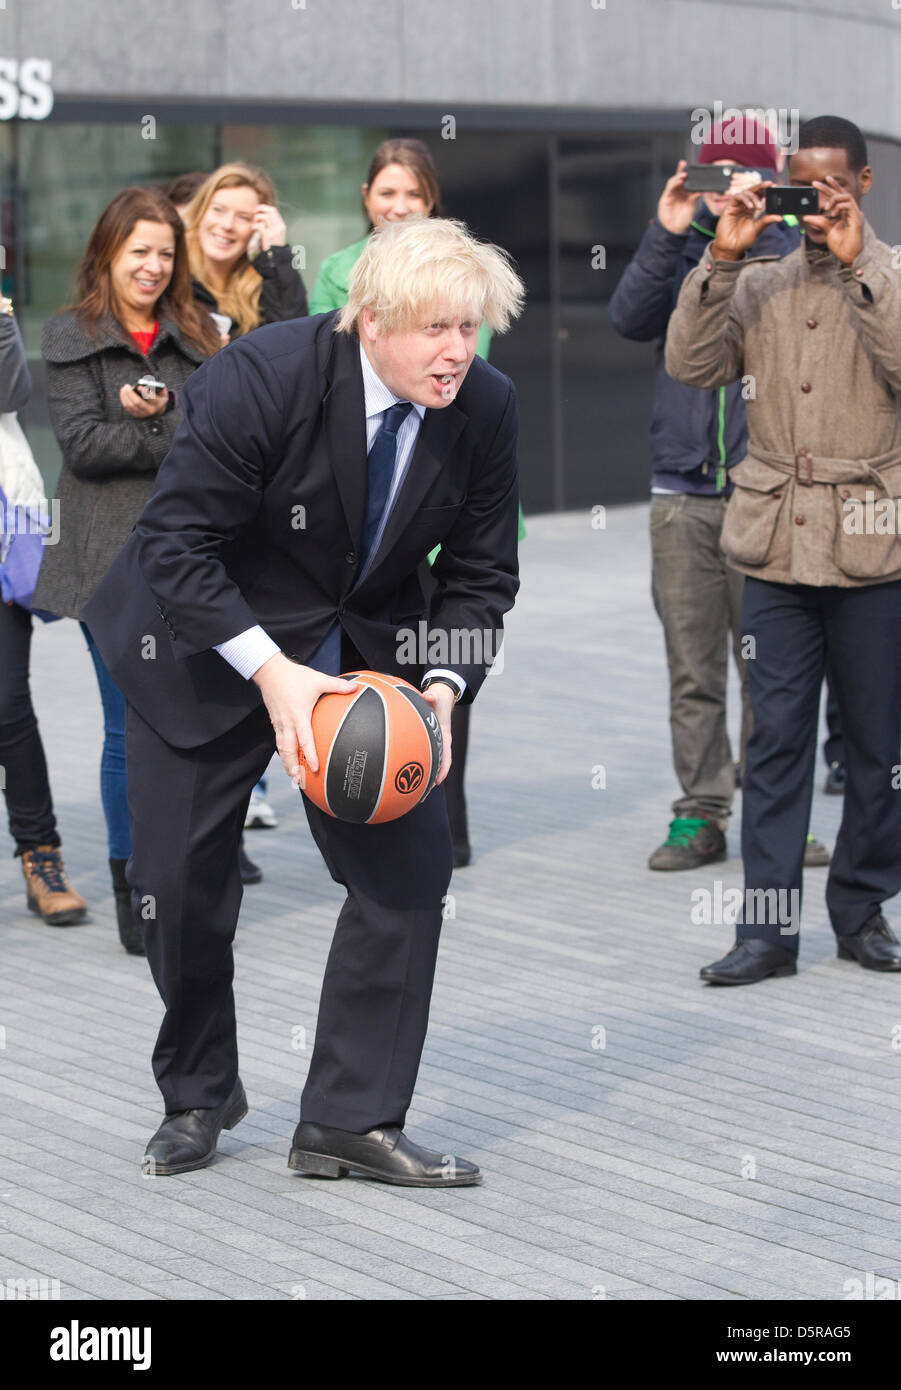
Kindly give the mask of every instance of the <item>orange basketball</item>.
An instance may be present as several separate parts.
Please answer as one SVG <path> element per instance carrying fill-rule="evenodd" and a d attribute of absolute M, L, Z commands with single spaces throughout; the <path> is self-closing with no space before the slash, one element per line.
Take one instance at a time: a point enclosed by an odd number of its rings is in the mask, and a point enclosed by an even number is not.
<path fill-rule="evenodd" d="M 359 682 L 359 689 L 351 695 L 332 693 L 321 695 L 312 712 L 312 730 L 321 768 L 312 774 L 300 752 L 302 790 L 321 810 L 341 821 L 363 824 L 377 824 L 397 819 L 421 802 L 434 785 L 442 757 L 442 737 L 436 713 L 419 691 L 402 679 L 368 670 L 344 675 L 340 679 Z"/>

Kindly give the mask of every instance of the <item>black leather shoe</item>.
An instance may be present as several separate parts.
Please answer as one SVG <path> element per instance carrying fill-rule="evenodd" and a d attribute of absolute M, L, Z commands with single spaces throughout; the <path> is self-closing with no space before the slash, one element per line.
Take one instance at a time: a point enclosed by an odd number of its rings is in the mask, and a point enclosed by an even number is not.
<path fill-rule="evenodd" d="M 128 953 L 141 956 L 146 955 L 141 924 L 135 917 L 132 904 L 131 893 L 125 874 L 127 859 L 109 859 L 116 906 L 118 932 L 121 944 Z"/>
<path fill-rule="evenodd" d="M 845 768 L 840 762 L 832 762 L 829 767 L 823 790 L 826 795 L 843 795 L 846 787 L 846 773 Z"/>
<path fill-rule="evenodd" d="M 263 878 L 263 873 L 261 868 L 249 858 L 244 848 L 242 836 L 238 852 L 240 877 L 243 885 L 251 885 L 260 883 Z"/>
<path fill-rule="evenodd" d="M 773 943 L 754 938 L 739 939 L 724 958 L 701 969 L 700 974 L 701 979 L 711 984 L 730 985 L 743 985 L 757 982 L 772 975 L 779 976 L 795 975 L 797 971 L 796 956 L 792 951 Z"/>
<path fill-rule="evenodd" d="M 838 955 L 840 959 L 855 960 L 864 968 L 881 971 L 901 971 L 901 950 L 897 939 L 880 911 L 871 916 L 855 934 L 838 938 Z"/>
<path fill-rule="evenodd" d="M 222 1106 L 215 1108 L 199 1108 L 167 1114 L 163 1123 L 150 1141 L 142 1162 L 142 1172 L 149 1176 L 172 1175 L 190 1171 L 207 1165 L 214 1156 L 221 1129 L 232 1129 L 246 1116 L 248 1108 L 243 1086 L 239 1078 L 229 1098 Z"/>
<path fill-rule="evenodd" d="M 468 866 L 471 861 L 471 848 L 468 842 L 452 843 L 453 868 L 460 868 Z"/>
<path fill-rule="evenodd" d="M 301 1121 L 295 1132 L 288 1162 L 289 1168 L 303 1174 L 331 1178 L 341 1178 L 352 1172 L 393 1184 L 406 1186 L 441 1187 L 480 1184 L 482 1179 L 479 1168 L 464 1159 L 426 1150 L 415 1144 L 397 1127 L 377 1128 L 363 1135 Z"/>

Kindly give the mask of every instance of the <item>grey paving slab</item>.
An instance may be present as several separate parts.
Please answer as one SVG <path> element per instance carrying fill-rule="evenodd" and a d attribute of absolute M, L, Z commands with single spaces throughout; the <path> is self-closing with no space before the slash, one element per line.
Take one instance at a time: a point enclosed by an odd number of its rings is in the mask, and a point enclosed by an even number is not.
<path fill-rule="evenodd" d="M 484 1301 L 487 1297 L 486 1295 L 471 1293 L 458 1293 L 456 1294 L 445 1294 L 433 1296 L 432 1301 L 459 1301 L 463 1300 L 472 1301 Z"/>
<path fill-rule="evenodd" d="M 473 716 L 468 783 L 474 863 L 453 878 L 420 1081 L 407 1129 L 425 1144 L 476 1158 L 486 1174 L 481 1189 L 407 1192 L 357 1180 L 328 1184 L 291 1175 L 285 1164 L 315 1031 L 320 981 L 341 896 L 311 842 L 299 798 L 273 762 L 269 789 L 280 827 L 247 836 L 265 881 L 246 890 L 235 949 L 239 1040 L 251 1114 L 221 1142 L 217 1163 L 180 1179 L 142 1179 L 139 1156 L 161 1113 L 149 1059 L 162 1008 L 145 964 L 118 947 L 99 793 L 100 711 L 92 666 L 77 625 L 64 622 L 35 631 L 31 684 L 48 754 L 67 867 L 91 906 L 90 921 L 69 931 L 46 928 L 26 911 L 18 862 L 0 859 L 0 1277 L 57 1277 L 63 1299 L 244 1300 L 725 1300 L 842 1298 L 845 1279 L 901 1272 L 901 1050 L 901 983 L 837 961 L 824 903 L 825 872 L 807 873 L 798 977 L 733 992 L 704 989 L 696 971 L 729 945 L 729 928 L 694 924 L 691 892 L 741 886 L 739 793 L 725 862 L 702 875 L 650 874 L 645 859 L 664 834 L 673 797 L 663 645 L 648 593 L 647 507 L 609 508 L 606 531 L 592 530 L 589 512 L 531 518 L 521 553 L 523 591 L 509 623 L 504 673 L 486 682 Z M 811 829 L 832 844 L 842 801 L 823 797 L 818 766 Z M 737 683 L 732 673 L 730 729 L 737 730 Z"/>
<path fill-rule="evenodd" d="M 211 1288 L 208 1284 L 204 1285 L 193 1283 L 188 1280 L 164 1279 L 165 1280 L 150 1281 L 144 1286 L 150 1296 L 163 1301 L 230 1301 L 230 1294 Z M 241 1297 L 239 1293 L 233 1297 Z"/>

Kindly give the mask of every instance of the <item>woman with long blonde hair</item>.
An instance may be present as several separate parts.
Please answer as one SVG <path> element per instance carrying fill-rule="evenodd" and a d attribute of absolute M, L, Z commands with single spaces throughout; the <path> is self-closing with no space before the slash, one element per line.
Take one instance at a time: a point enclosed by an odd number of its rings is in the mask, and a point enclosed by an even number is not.
<path fill-rule="evenodd" d="M 293 263 L 293 250 L 287 243 L 287 227 L 277 208 L 275 187 L 263 170 L 242 162 L 232 162 L 215 169 L 198 189 L 185 211 L 186 238 L 196 300 L 212 313 L 230 320 L 230 325 L 220 324 L 224 337 L 235 338 L 263 324 L 305 316 L 308 312 L 306 291 L 301 277 Z"/>
<path fill-rule="evenodd" d="M 277 193 L 267 174 L 261 168 L 237 161 L 219 166 L 197 187 L 183 211 L 196 302 L 215 315 L 223 344 L 262 325 L 308 315 L 305 285 L 293 262 L 293 248 L 287 244 L 287 227 L 276 206 Z M 274 828 L 278 822 L 265 797 L 265 778 L 252 794 L 246 825 Z M 247 884 L 259 882 L 263 872 L 247 856 L 242 843 L 239 852 L 242 881 Z"/>

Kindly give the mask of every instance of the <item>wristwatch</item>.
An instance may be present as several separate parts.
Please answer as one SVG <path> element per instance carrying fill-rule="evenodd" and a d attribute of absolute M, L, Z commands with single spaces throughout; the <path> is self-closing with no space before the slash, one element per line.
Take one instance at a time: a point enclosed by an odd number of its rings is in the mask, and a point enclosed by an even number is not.
<path fill-rule="evenodd" d="M 438 675 L 427 677 L 421 685 L 421 689 L 424 693 L 433 683 L 443 683 L 453 690 L 455 698 L 454 703 L 456 704 L 461 699 L 462 691 L 456 682 L 445 676 Z"/>
<path fill-rule="evenodd" d="M 11 317 L 14 316 L 14 308 L 12 299 L 5 296 L 0 296 L 0 312 Z"/>

